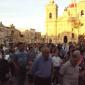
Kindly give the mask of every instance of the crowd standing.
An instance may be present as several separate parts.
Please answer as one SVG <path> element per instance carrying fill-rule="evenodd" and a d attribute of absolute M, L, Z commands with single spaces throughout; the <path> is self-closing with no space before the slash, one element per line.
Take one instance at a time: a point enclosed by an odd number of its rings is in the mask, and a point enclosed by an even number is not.
<path fill-rule="evenodd" d="M 69 44 L 65 43 L 61 44 L 57 44 L 57 45 L 54 44 L 50 41 L 47 45 L 47 43 L 42 44 L 38 43 L 32 44 L 27 44 L 20 42 L 17 44 L 10 45 L 10 46 L 8 49 L 6 46 L 2 45 L 0 47 L 0 85 L 85 85 L 85 45 L 84 43 L 80 43 L 78 44 L 70 42 Z"/>

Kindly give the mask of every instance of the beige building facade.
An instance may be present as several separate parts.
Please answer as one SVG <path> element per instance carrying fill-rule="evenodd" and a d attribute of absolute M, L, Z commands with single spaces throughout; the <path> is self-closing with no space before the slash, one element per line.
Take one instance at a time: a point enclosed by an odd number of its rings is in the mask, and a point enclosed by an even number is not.
<path fill-rule="evenodd" d="M 22 33 L 16 29 L 14 25 L 13 27 L 13 24 L 8 27 L 3 25 L 1 21 L 0 26 L 0 44 L 4 44 L 8 45 L 10 43 L 16 43 L 20 42 L 21 38 L 20 34 Z"/>
<path fill-rule="evenodd" d="M 23 32 L 24 38 L 24 40 L 27 44 L 32 43 L 41 43 L 42 41 L 42 39 L 41 32 L 36 32 L 36 30 L 35 29 L 31 29 L 29 30 L 25 30 L 25 32 Z"/>

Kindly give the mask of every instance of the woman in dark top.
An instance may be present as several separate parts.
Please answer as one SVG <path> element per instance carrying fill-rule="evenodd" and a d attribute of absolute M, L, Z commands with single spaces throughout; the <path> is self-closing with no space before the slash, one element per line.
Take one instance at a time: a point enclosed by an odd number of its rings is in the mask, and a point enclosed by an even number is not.
<path fill-rule="evenodd" d="M 1 49 L 0 52 L 0 81 L 2 85 L 4 85 L 5 82 L 6 84 L 9 79 L 9 65 L 8 61 L 4 59 L 4 53 Z"/>

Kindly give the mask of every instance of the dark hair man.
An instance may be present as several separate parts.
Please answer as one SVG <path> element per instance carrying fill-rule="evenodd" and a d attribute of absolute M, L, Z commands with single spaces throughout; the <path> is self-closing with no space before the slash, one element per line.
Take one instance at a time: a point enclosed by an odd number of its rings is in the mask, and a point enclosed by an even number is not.
<path fill-rule="evenodd" d="M 24 85 L 26 77 L 26 67 L 28 63 L 28 54 L 25 52 L 24 47 L 25 47 L 23 43 L 19 43 L 18 45 L 18 49 L 14 56 L 15 68 L 16 68 L 17 76 L 16 75 L 17 79 L 17 85 Z"/>

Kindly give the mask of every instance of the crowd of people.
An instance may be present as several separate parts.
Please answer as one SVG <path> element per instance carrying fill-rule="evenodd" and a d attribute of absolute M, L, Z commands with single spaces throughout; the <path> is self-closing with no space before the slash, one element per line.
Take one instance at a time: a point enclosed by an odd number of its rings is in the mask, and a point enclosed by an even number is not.
<path fill-rule="evenodd" d="M 24 43 L 20 42 L 19 44 L 13 45 L 8 48 L 7 49 L 4 45 L 0 46 L 0 85 L 13 85 L 14 82 L 16 82 L 16 85 L 51 85 L 85 85 L 85 44 L 81 42 L 81 43 L 78 44 L 70 42 L 69 44 L 65 43 L 56 45 L 51 42 L 47 44 L 47 43 L 41 44 L 37 43 L 35 44 L 30 44 L 28 45 Z M 28 83 L 25 83 L 26 82 Z"/>

